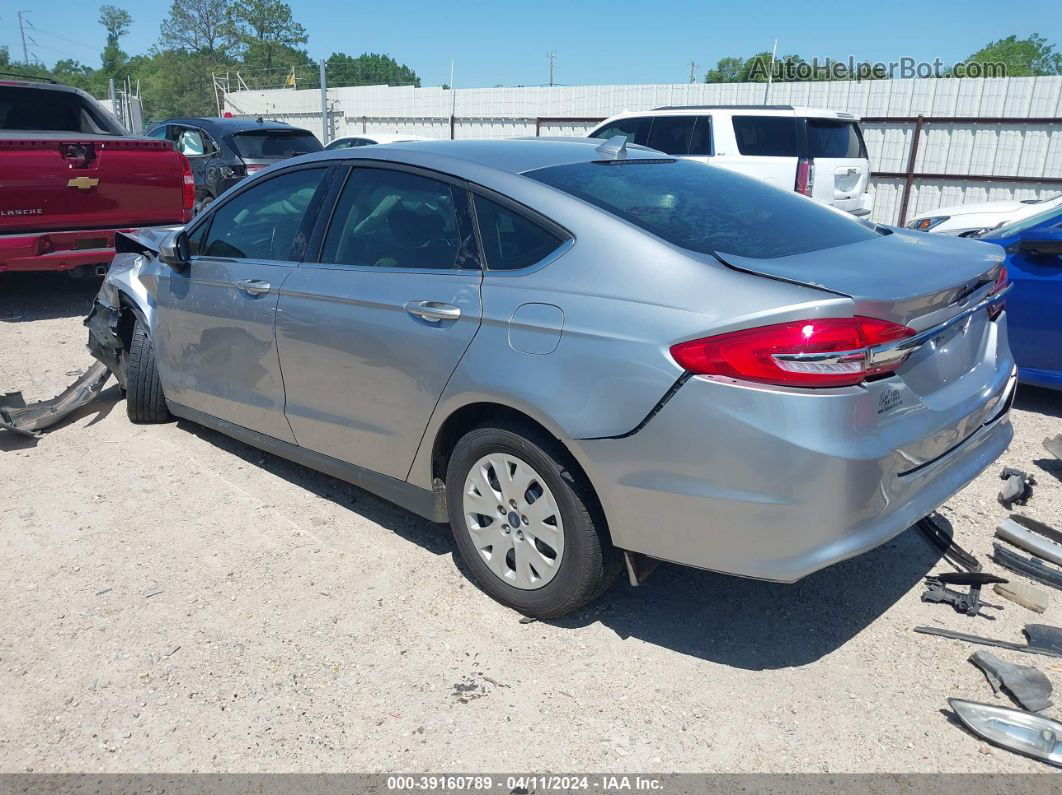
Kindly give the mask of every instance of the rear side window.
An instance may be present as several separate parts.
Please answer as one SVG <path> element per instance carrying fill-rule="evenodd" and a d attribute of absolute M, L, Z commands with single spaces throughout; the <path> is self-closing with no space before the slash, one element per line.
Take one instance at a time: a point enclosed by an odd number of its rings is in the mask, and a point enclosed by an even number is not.
<path fill-rule="evenodd" d="M 474 201 L 487 268 L 491 270 L 514 270 L 530 266 L 544 259 L 552 253 L 563 243 L 563 239 L 516 212 L 480 195 L 475 195 Z"/>
<path fill-rule="evenodd" d="M 814 158 L 867 158 L 867 151 L 858 124 L 854 122 L 827 119 L 805 118 L 807 141 L 807 156 Z"/>
<path fill-rule="evenodd" d="M 597 206 L 673 244 L 703 254 L 726 253 L 755 258 L 782 257 L 864 241 L 879 236 L 869 226 L 789 192 L 730 171 L 689 160 L 650 163 L 632 160 L 597 163 L 587 162 L 550 167 L 525 173 L 530 177 Z"/>
<path fill-rule="evenodd" d="M 445 182 L 406 172 L 379 168 L 355 168 L 350 175 L 337 204 L 325 241 L 321 257 L 323 262 L 348 265 L 392 268 L 433 269 L 478 268 L 474 234 L 471 227 L 466 190 Z"/>
<path fill-rule="evenodd" d="M 253 160 L 264 159 L 279 159 L 292 157 L 313 152 L 322 151 L 323 147 L 316 137 L 310 133 L 302 131 L 253 131 L 233 135 L 237 151 L 242 158 Z"/>
<path fill-rule="evenodd" d="M 732 122 L 740 154 L 751 156 L 771 156 L 800 157 L 800 151 L 796 119 L 792 117 L 774 116 L 733 116 Z"/>
<path fill-rule="evenodd" d="M 287 172 L 256 184 L 223 204 L 214 212 L 202 244 L 197 246 L 202 255 L 211 257 L 283 261 L 290 259 L 292 248 L 300 244 L 300 232 L 303 220 L 325 172 L 322 167 Z"/>
<path fill-rule="evenodd" d="M 698 117 L 691 139 L 688 155 L 697 156 L 709 156 L 712 152 L 711 121 L 711 117 Z"/>
<path fill-rule="evenodd" d="M 646 144 L 652 117 L 632 117 L 619 119 L 596 131 L 591 137 L 607 140 L 619 135 L 625 136 L 628 142 L 642 145 Z"/>
<path fill-rule="evenodd" d="M 690 141 L 697 118 L 693 116 L 662 116 L 654 118 L 649 134 L 647 146 L 671 155 L 688 155 L 690 146 Z"/>

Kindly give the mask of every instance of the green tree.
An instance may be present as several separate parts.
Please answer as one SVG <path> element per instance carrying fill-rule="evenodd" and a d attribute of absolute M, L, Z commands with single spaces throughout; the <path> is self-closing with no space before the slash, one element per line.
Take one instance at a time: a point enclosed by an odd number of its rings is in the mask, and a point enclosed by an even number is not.
<path fill-rule="evenodd" d="M 1018 39 L 1015 34 L 990 43 L 968 57 L 964 62 L 968 66 L 973 63 L 980 65 L 984 76 L 1011 77 L 1057 75 L 1062 74 L 1062 53 L 1055 52 L 1054 44 L 1049 44 L 1043 36 L 1034 34 L 1024 39 Z M 1006 74 L 988 73 L 987 66 L 991 65 L 1002 64 Z"/>
<path fill-rule="evenodd" d="M 99 23 L 107 29 L 107 40 L 101 57 L 102 65 L 102 72 L 108 77 L 116 77 L 129 58 L 120 48 L 120 38 L 126 34 L 133 20 L 130 14 L 125 10 L 113 5 L 102 5 L 100 9 Z"/>
<path fill-rule="evenodd" d="M 331 86 L 384 85 L 413 85 L 420 88 L 421 81 L 418 75 L 405 64 L 400 64 L 393 58 L 385 54 L 365 53 L 355 57 L 342 53 L 333 53 L 327 60 L 327 82 Z"/>
<path fill-rule="evenodd" d="M 178 50 L 194 53 L 205 53 L 221 60 L 229 57 L 237 45 L 236 34 L 231 21 L 233 6 L 231 0 L 174 0 L 167 18 L 163 21 L 160 31 L 160 50 Z"/>
<path fill-rule="evenodd" d="M 250 55 L 266 69 L 273 68 L 275 59 L 289 50 L 307 42 L 308 38 L 304 27 L 294 20 L 290 6 L 280 0 L 235 0 L 228 11 L 228 20 L 233 35 L 245 49 L 245 58 Z"/>

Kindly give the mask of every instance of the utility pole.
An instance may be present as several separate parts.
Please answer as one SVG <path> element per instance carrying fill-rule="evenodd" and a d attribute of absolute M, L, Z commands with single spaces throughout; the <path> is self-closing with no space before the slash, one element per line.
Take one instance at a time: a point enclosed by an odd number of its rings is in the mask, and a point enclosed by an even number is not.
<path fill-rule="evenodd" d="M 765 87 L 764 100 L 764 105 L 769 104 L 769 97 L 773 76 L 773 70 L 776 57 L 778 40 L 775 37 L 772 49 L 771 58 L 767 82 Z"/>
<path fill-rule="evenodd" d="M 17 13 L 19 24 L 23 54 L 23 63 L 29 64 L 29 59 L 26 40 L 25 26 L 25 22 L 22 15 L 29 12 L 23 11 L 18 11 Z"/>
<path fill-rule="evenodd" d="M 551 49 L 547 54 L 549 69 L 548 68 L 549 78 L 548 86 L 553 87 L 554 85 L 554 66 L 556 58 L 556 53 Z"/>
<path fill-rule="evenodd" d="M 327 97 L 327 83 L 326 72 L 327 62 L 323 57 L 319 64 L 320 86 L 320 92 L 322 119 L 322 141 L 326 146 L 329 142 L 329 117 Z"/>
<path fill-rule="evenodd" d="M 697 65 L 691 60 L 690 65 L 689 83 L 694 84 L 696 81 L 696 73 Z"/>

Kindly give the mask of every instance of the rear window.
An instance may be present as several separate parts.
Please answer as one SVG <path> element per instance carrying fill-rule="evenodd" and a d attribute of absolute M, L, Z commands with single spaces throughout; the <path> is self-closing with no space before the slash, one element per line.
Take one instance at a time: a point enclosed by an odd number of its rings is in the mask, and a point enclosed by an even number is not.
<path fill-rule="evenodd" d="M 805 118 L 807 141 L 807 156 L 814 158 L 867 158 L 867 151 L 857 123 L 827 119 Z"/>
<path fill-rule="evenodd" d="M 622 162 L 578 163 L 530 171 L 525 175 L 599 207 L 675 245 L 703 254 L 726 253 L 755 258 L 775 258 L 850 244 L 878 237 L 871 227 L 791 193 L 723 169 L 688 160 L 649 163 L 634 161 Z"/>
<path fill-rule="evenodd" d="M 252 131 L 234 135 L 236 148 L 241 157 L 252 160 L 263 159 L 281 159 L 314 152 L 322 151 L 323 147 L 316 137 L 306 131 Z"/>
<path fill-rule="evenodd" d="M 72 92 L 11 86 L 0 86 L 0 129 L 14 131 L 66 132 L 123 135 L 124 131 L 100 109 L 95 107 L 78 94 Z"/>

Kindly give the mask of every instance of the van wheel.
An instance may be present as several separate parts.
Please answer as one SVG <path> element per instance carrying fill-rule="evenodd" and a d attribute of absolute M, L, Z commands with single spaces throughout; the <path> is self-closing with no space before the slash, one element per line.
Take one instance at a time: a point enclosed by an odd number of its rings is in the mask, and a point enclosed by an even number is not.
<path fill-rule="evenodd" d="M 569 462 L 569 457 L 557 441 L 534 428 L 514 425 L 508 427 L 482 426 L 472 430 L 459 440 L 450 459 L 446 479 L 450 525 L 458 551 L 480 588 L 494 599 L 531 617 L 552 618 L 569 613 L 592 601 L 613 583 L 621 567 L 621 558 L 608 539 L 607 530 L 591 488 Z"/>
<path fill-rule="evenodd" d="M 164 394 L 160 383 L 153 349 L 145 328 L 138 318 L 134 327 L 128 354 L 126 386 L 127 390 L 126 403 L 128 418 L 134 423 L 141 424 L 166 422 L 172 420 L 172 416 L 166 406 Z"/>

